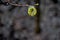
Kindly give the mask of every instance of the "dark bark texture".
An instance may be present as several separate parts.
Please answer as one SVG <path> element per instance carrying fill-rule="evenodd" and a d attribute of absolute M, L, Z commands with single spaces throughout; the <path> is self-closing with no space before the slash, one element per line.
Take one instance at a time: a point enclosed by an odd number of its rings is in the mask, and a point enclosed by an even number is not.
<path fill-rule="evenodd" d="M 29 16 L 28 13 L 28 7 L 30 6 L 14 6 L 10 4 L 5 0 L 0 0 L 0 40 L 60 40 L 60 0 L 11 0 L 10 2 L 14 4 L 18 4 L 27 5 L 25 4 L 33 5 L 37 3 L 40 5 L 36 6 L 35 7 L 37 10 L 37 14 L 34 16 Z"/>

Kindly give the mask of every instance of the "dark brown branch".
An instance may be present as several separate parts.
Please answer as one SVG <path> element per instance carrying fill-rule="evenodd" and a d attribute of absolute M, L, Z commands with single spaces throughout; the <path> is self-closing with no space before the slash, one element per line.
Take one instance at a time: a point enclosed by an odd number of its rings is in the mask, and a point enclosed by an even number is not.
<path fill-rule="evenodd" d="M 36 5 L 37 12 L 37 16 L 36 14 L 37 19 L 36 22 L 37 20 L 36 25 L 36 29 L 35 30 L 37 34 L 41 33 L 40 22 L 40 5 L 38 5 L 37 7 Z M 40 4 L 40 0 L 35 0 L 36 3 Z"/>

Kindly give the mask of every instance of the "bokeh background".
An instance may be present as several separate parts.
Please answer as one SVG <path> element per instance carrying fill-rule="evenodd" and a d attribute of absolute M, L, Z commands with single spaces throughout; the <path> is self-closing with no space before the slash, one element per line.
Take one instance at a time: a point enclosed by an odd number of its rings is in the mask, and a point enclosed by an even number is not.
<path fill-rule="evenodd" d="M 0 0 L 0 40 L 60 40 L 60 0 L 11 0 L 11 3 L 16 3 L 26 5 L 27 4 L 32 5 L 38 3 L 40 4 L 37 6 L 35 6 L 37 10 L 37 14 L 34 16 L 29 16 L 28 13 L 28 5 L 27 7 L 25 6 L 13 6 L 8 4 L 7 6 L 4 2 L 6 2 L 6 0 L 2 0 Z M 2 4 L 1 1 L 3 2 Z"/>

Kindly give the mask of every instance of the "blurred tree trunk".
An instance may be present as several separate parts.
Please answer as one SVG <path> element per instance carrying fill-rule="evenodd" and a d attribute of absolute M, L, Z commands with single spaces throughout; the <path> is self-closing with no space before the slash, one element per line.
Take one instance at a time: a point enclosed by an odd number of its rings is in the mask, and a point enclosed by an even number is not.
<path fill-rule="evenodd" d="M 57 20 L 60 20 L 59 15 L 58 17 L 59 12 L 58 14 L 59 11 L 57 10 L 60 10 L 59 7 L 59 3 L 57 1 L 59 0 L 54 1 L 56 0 L 52 1 L 53 0 L 41 0 L 41 6 L 40 7 L 42 16 L 41 17 L 41 23 L 40 24 L 42 29 L 41 38 L 43 40 L 60 40 L 59 38 L 60 38 L 58 35 L 60 35 L 59 33 L 60 33 L 59 29 L 60 30 L 60 28 L 59 28 L 60 26 L 57 26 L 60 24 L 60 22 Z M 56 3 L 53 2 L 55 1 Z M 58 25 L 57 24 L 58 22 Z"/>

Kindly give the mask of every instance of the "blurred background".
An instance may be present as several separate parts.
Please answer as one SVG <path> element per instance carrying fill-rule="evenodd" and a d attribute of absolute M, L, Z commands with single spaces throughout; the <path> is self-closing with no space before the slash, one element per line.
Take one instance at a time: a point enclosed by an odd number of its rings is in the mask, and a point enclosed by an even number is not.
<path fill-rule="evenodd" d="M 28 15 L 28 7 L 30 6 L 17 6 L 11 5 L 6 1 L 8 0 L 0 0 L 0 40 L 60 40 L 60 0 L 9 0 L 12 2 L 10 3 L 16 4 L 20 4 L 24 5 L 28 4 L 29 5 L 33 5 L 37 3 L 40 5 L 34 7 L 37 9 L 37 14 L 34 16 L 32 16 Z"/>

